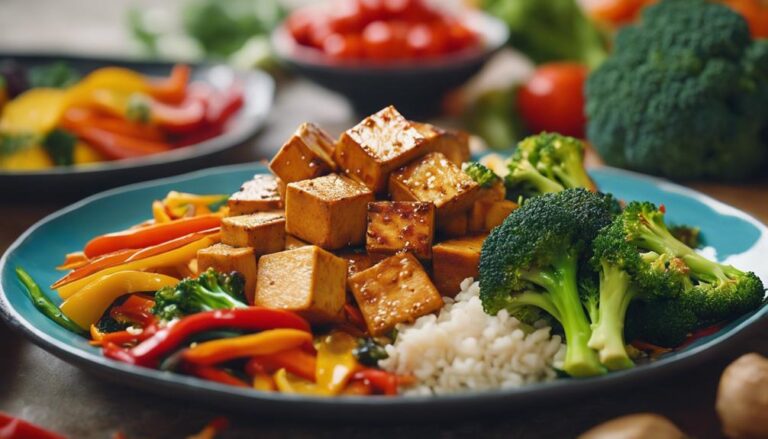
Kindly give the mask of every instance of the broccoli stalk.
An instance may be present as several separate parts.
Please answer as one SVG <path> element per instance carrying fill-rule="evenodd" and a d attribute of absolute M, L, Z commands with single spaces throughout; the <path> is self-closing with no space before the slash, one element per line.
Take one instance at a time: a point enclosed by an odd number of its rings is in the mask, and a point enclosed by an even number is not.
<path fill-rule="evenodd" d="M 559 192 L 569 188 L 585 188 L 595 192 L 596 187 L 584 168 L 583 158 L 584 154 L 584 146 L 582 142 L 574 138 L 552 133 L 542 133 L 522 140 L 518 145 L 508 164 L 509 174 L 505 177 L 505 182 L 511 194 L 525 197 L 529 197 L 547 193 Z"/>
<path fill-rule="evenodd" d="M 631 302 L 637 295 L 637 290 L 631 283 L 629 274 L 618 265 L 602 260 L 601 264 L 597 319 L 592 319 L 592 334 L 587 345 L 598 352 L 601 363 L 611 370 L 618 370 L 632 367 L 634 364 L 626 351 L 624 337 L 624 324 L 627 311 Z"/>
<path fill-rule="evenodd" d="M 152 312 L 163 320 L 171 320 L 188 314 L 219 309 L 226 309 L 247 307 L 247 304 L 242 301 L 244 288 L 244 279 L 239 273 L 235 272 L 228 274 L 219 273 L 210 268 L 194 279 L 186 277 L 175 286 L 162 288 L 155 293 L 155 304 Z"/>
<path fill-rule="evenodd" d="M 542 311 L 559 322 L 564 330 L 567 346 L 564 370 L 572 376 L 580 377 L 600 374 L 605 372 L 595 352 L 587 346 L 591 333 L 590 324 L 583 307 L 579 287 L 580 261 L 599 230 L 611 222 L 613 215 L 614 201 L 611 197 L 581 189 L 570 189 L 562 192 L 544 195 L 530 199 L 508 217 L 501 226 L 494 229 L 483 244 L 480 261 L 480 278 L 481 300 L 486 312 L 493 315 L 503 309 L 525 323 L 532 323 L 541 318 Z"/>

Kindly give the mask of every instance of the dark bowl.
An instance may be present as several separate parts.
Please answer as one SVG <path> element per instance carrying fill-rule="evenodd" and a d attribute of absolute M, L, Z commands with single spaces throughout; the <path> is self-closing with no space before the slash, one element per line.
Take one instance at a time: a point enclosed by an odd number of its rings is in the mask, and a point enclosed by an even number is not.
<path fill-rule="evenodd" d="M 289 33 L 284 23 L 273 32 L 271 40 L 274 51 L 281 62 L 294 72 L 346 97 L 359 115 L 371 114 L 390 104 L 394 105 L 403 113 L 415 118 L 432 116 L 439 112 L 441 101 L 446 92 L 461 85 L 481 69 L 487 60 L 507 42 L 509 35 L 508 29 L 502 21 L 482 12 L 473 11 L 462 13 L 462 22 L 481 36 L 481 46 L 432 59 L 395 61 L 383 65 L 364 60 L 344 62 L 330 59 L 317 49 L 299 45 Z"/>

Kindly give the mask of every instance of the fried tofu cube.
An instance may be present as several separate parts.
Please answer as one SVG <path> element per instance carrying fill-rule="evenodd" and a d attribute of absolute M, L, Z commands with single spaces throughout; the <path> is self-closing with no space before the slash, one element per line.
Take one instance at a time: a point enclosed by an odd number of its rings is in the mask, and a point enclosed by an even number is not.
<path fill-rule="evenodd" d="M 387 188 L 387 179 L 391 172 L 428 152 L 425 148 L 425 137 L 391 105 L 363 120 L 359 124 L 343 133 L 337 143 L 334 157 L 340 168 L 348 175 L 364 184 L 375 193 L 383 193 Z"/>
<path fill-rule="evenodd" d="M 266 211 L 273 211 L 283 209 L 283 204 L 278 189 L 277 179 L 274 176 L 266 174 L 257 174 L 250 180 L 244 183 L 238 192 L 234 193 L 228 200 L 229 216 L 234 216 Z"/>
<path fill-rule="evenodd" d="M 478 198 L 480 186 L 466 174 L 456 165 L 451 162 L 441 153 L 431 153 L 397 170 L 390 175 L 389 190 L 393 200 L 398 201 L 414 201 L 431 202 L 435 204 L 438 219 L 444 219 L 461 212 L 468 210 Z"/>
<path fill-rule="evenodd" d="M 506 218 L 513 211 L 518 207 L 517 203 L 508 200 L 492 201 L 481 200 L 476 202 L 469 214 L 469 233 L 475 233 L 486 232 L 491 230 L 501 224 Z"/>
<path fill-rule="evenodd" d="M 286 234 L 285 241 L 285 250 L 290 250 L 310 245 L 310 244 L 290 234 Z"/>
<path fill-rule="evenodd" d="M 253 214 L 227 217 L 222 220 L 221 229 L 221 242 L 234 247 L 251 247 L 256 255 L 262 255 L 282 251 L 285 246 L 285 227 L 286 223 L 285 216 L 278 212 L 258 212 Z"/>
<path fill-rule="evenodd" d="M 478 201 L 500 201 L 505 200 L 506 194 L 506 188 L 504 184 L 503 180 L 500 179 L 495 182 L 489 187 L 481 187 L 479 192 Z"/>
<path fill-rule="evenodd" d="M 392 256 L 367 269 L 350 277 L 348 283 L 363 316 L 370 335 L 375 336 L 384 334 L 392 330 L 398 323 L 411 322 L 419 317 L 437 311 L 443 304 L 443 300 L 425 270 L 413 254 L 404 253 Z"/>
<path fill-rule="evenodd" d="M 445 155 L 447 159 L 459 166 L 470 159 L 469 135 L 463 131 L 456 131 L 446 130 L 427 123 L 412 122 L 415 128 L 425 137 L 427 145 L 426 148 L 429 152 L 439 152 Z"/>
<path fill-rule="evenodd" d="M 287 186 L 286 201 L 286 232 L 303 240 L 326 249 L 337 249 L 347 246 L 361 245 L 365 242 L 367 203 L 374 201 L 374 195 L 366 186 L 349 178 L 335 174 L 331 174 L 323 177 L 291 183 Z"/>
<path fill-rule="evenodd" d="M 197 251 L 198 272 L 202 272 L 210 268 L 222 273 L 229 273 L 235 271 L 241 274 L 245 280 L 245 293 L 248 303 L 252 304 L 254 297 L 257 278 L 257 260 L 252 247 L 234 247 L 219 243 Z"/>
<path fill-rule="evenodd" d="M 364 251 L 351 249 L 342 251 L 336 255 L 347 261 L 348 275 L 349 277 L 361 271 L 368 269 L 374 265 L 374 259 Z"/>
<path fill-rule="evenodd" d="M 366 251 L 372 255 L 384 255 L 388 256 L 403 251 L 411 251 L 420 259 L 430 259 L 435 223 L 435 209 L 433 203 L 393 201 L 380 201 L 368 204 L 368 223 L 366 235 Z"/>
<path fill-rule="evenodd" d="M 262 256 L 259 260 L 259 266 L 254 303 L 258 306 L 295 311 L 313 323 L 325 323 L 340 320 L 346 299 L 347 261 L 316 246 L 306 246 L 300 248 Z"/>
<path fill-rule="evenodd" d="M 309 179 L 324 175 L 334 171 L 336 167 L 330 152 L 334 150 L 334 143 L 330 136 L 314 123 L 303 123 L 281 148 L 271 161 L 269 167 L 275 175 L 286 183 Z"/>
<path fill-rule="evenodd" d="M 438 235 L 442 238 L 452 238 L 461 237 L 467 235 L 469 230 L 468 225 L 468 212 L 460 212 L 449 217 L 440 219 L 437 222 L 437 227 Z"/>
<path fill-rule="evenodd" d="M 432 277 L 437 288 L 443 296 L 453 297 L 460 291 L 460 283 L 465 279 L 470 277 L 477 279 L 479 275 L 479 262 L 482 245 L 487 235 L 477 235 L 441 242 L 433 247 Z"/>

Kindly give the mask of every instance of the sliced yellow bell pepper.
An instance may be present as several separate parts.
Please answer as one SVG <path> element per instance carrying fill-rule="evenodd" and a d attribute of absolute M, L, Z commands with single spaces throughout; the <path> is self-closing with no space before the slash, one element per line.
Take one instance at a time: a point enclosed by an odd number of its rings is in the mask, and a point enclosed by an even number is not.
<path fill-rule="evenodd" d="M 60 307 L 63 313 L 84 329 L 88 329 L 90 325 L 96 323 L 103 314 L 116 299 L 122 295 L 139 292 L 156 291 L 163 287 L 175 285 L 180 281 L 173 277 L 160 274 L 137 271 L 121 271 L 113 274 L 106 275 L 95 280 L 67 299 Z"/>
<path fill-rule="evenodd" d="M 155 224 L 163 223 L 172 221 L 166 210 L 164 205 L 161 201 L 157 200 L 152 203 L 152 211 Z"/>
<path fill-rule="evenodd" d="M 0 131 L 11 133 L 23 133 L 44 134 L 55 128 L 67 105 L 67 94 L 65 90 L 49 88 L 36 88 L 27 91 L 6 104 L 3 110 L 0 122 Z"/>
<path fill-rule="evenodd" d="M 0 168 L 11 170 L 36 170 L 45 169 L 55 166 L 50 156 L 41 146 L 35 145 L 16 152 L 8 156 L 0 157 Z"/>
<path fill-rule="evenodd" d="M 221 203 L 229 198 L 228 194 L 201 195 L 171 191 L 163 200 L 163 204 L 168 207 L 175 216 L 180 217 L 185 215 L 189 206 L 193 206 L 195 215 L 212 213 L 210 206 Z"/>
<path fill-rule="evenodd" d="M 115 266 L 107 268 L 72 282 L 66 284 L 58 288 L 57 291 L 60 297 L 65 300 L 72 296 L 93 281 L 106 275 L 128 270 L 143 271 L 167 267 L 174 267 L 180 264 L 188 262 L 195 258 L 198 250 L 208 247 L 218 240 L 213 237 L 206 237 L 165 253 L 149 257 L 128 262 Z"/>
<path fill-rule="evenodd" d="M 287 393 L 318 396 L 331 396 L 331 394 L 324 388 L 310 381 L 288 372 L 283 367 L 273 374 L 273 379 L 278 390 L 282 393 Z"/>
<path fill-rule="evenodd" d="M 102 90 L 111 90 L 122 94 L 129 95 L 135 93 L 144 93 L 148 91 L 150 87 L 148 82 L 144 76 L 132 70 L 119 67 L 104 67 L 96 70 L 90 73 L 77 84 L 72 87 L 68 90 L 68 100 L 70 105 L 89 105 L 92 101 L 95 91 Z"/>
<path fill-rule="evenodd" d="M 353 352 L 357 345 L 357 340 L 352 336 L 344 332 L 336 331 L 323 337 L 317 345 L 317 360 L 316 379 L 317 385 L 331 395 L 335 395 L 339 393 L 343 390 L 352 374 L 358 369 L 359 365 L 355 357 Z"/>
<path fill-rule="evenodd" d="M 312 341 L 312 335 L 308 332 L 296 329 L 281 328 L 263 331 L 258 333 L 229 338 L 210 341 L 202 343 L 188 349 L 184 355 L 184 359 L 192 363 L 203 365 L 212 365 L 238 358 L 272 354 L 280 351 L 297 347 Z"/>
<path fill-rule="evenodd" d="M 74 149 L 74 162 L 76 165 L 80 165 L 105 161 L 106 159 L 105 157 L 90 146 L 85 143 L 81 142 L 77 142 Z"/>
<path fill-rule="evenodd" d="M 252 384 L 254 389 L 267 392 L 271 392 L 276 390 L 275 382 L 270 375 L 263 373 L 258 373 L 253 376 Z"/>

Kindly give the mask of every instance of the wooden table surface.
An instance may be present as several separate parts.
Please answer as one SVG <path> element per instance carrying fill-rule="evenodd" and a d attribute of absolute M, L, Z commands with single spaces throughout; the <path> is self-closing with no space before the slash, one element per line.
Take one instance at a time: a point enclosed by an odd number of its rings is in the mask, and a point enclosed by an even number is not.
<path fill-rule="evenodd" d="M 108 438 L 113 431 L 122 430 L 130 438 L 180 438 L 193 433 L 215 416 L 226 415 L 231 421 L 231 426 L 223 438 L 342 437 L 359 438 L 385 437 L 456 438 L 462 437 L 549 438 L 573 437 L 590 426 L 618 415 L 643 411 L 665 414 L 695 438 L 718 438 L 719 425 L 713 409 L 717 381 L 724 366 L 741 354 L 754 351 L 768 355 L 768 321 L 743 336 L 720 356 L 686 371 L 640 387 L 598 393 L 574 402 L 555 402 L 545 407 L 506 411 L 502 416 L 445 420 L 439 423 L 409 424 L 386 418 L 378 425 L 347 424 L 329 419 L 325 422 L 304 422 L 301 413 L 292 414 L 289 421 L 263 418 L 257 414 L 228 413 L 216 408 L 141 392 L 97 378 L 66 363 L 28 342 L 0 324 L 0 410 L 38 423 L 74 438 Z M 252 143 L 220 159 L 221 163 L 253 160 L 270 156 L 301 121 L 312 120 L 336 132 L 353 123 L 353 118 L 345 104 L 336 97 L 307 84 L 299 82 L 284 88 L 278 97 L 268 128 Z M 691 186 L 768 222 L 768 180 L 744 185 L 700 183 Z M 65 205 L 65 201 L 35 199 L 23 204 L 0 204 L 0 251 L 4 249 L 30 225 L 47 214 Z"/>

